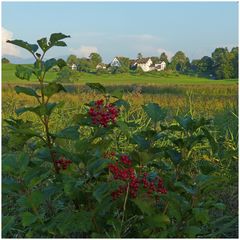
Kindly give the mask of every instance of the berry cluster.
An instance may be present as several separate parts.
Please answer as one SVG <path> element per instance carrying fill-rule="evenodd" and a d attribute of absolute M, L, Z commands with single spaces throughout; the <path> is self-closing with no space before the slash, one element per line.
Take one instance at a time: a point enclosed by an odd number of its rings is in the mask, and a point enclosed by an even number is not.
<path fill-rule="evenodd" d="M 58 168 L 59 170 L 63 169 L 61 170 L 66 170 L 67 168 L 72 162 L 71 160 L 64 158 L 66 157 L 61 157 L 61 158 L 55 161 Z"/>
<path fill-rule="evenodd" d="M 154 181 L 148 181 L 147 178 L 147 173 L 144 173 L 143 176 L 142 180 L 143 186 L 144 188 L 148 190 L 148 194 L 152 194 L 153 192 L 157 192 L 162 194 L 166 194 L 167 192 L 168 191 L 164 188 L 163 184 L 163 180 L 158 177 L 154 177 L 156 178 L 152 180 Z"/>
<path fill-rule="evenodd" d="M 132 164 L 131 160 L 129 159 L 127 155 L 122 155 L 120 158 L 121 162 L 126 165 L 131 166 Z"/>
<path fill-rule="evenodd" d="M 129 189 L 129 194 L 131 198 L 136 198 L 138 190 L 141 183 L 143 186 L 143 188 L 148 190 L 147 193 L 149 194 L 153 194 L 151 193 L 155 192 L 163 194 L 166 194 L 167 192 L 163 185 L 163 181 L 158 177 L 156 177 L 153 181 L 149 181 L 147 178 L 147 173 L 144 173 L 143 176 L 138 178 L 135 172 L 134 168 L 131 167 L 132 163 L 132 162 L 127 155 L 124 155 L 120 156 L 120 162 L 113 163 L 108 166 L 110 172 L 112 173 L 115 180 L 121 180 L 125 182 L 125 184 L 120 186 L 117 190 L 112 192 L 111 195 L 113 200 L 117 199 L 118 198 L 127 191 L 128 187 Z"/>
<path fill-rule="evenodd" d="M 95 101 L 95 102 L 94 106 L 89 109 L 89 115 L 90 115 L 92 119 L 92 123 L 96 125 L 101 125 L 99 126 L 107 127 L 110 122 L 115 123 L 117 116 L 118 118 L 119 113 L 119 109 L 109 103 L 110 104 L 104 104 L 104 100 L 102 99 Z"/>

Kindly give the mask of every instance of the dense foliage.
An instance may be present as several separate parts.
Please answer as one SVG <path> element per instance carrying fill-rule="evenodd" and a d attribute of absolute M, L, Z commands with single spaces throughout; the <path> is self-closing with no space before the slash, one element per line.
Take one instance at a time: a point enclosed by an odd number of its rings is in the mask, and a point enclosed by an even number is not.
<path fill-rule="evenodd" d="M 189 58 L 182 51 L 178 51 L 171 59 L 169 62 L 167 55 L 163 52 L 159 57 L 151 57 L 153 64 L 163 61 L 168 65 L 165 71 L 168 70 L 176 71 L 183 74 L 192 75 L 214 79 L 221 79 L 238 78 L 238 47 L 234 47 L 230 52 L 227 48 L 216 48 L 213 53 L 211 57 L 205 56 L 200 59 L 194 59 L 190 62 Z M 96 70 L 97 63 L 102 63 L 102 59 L 100 55 L 96 53 L 92 53 L 88 58 L 78 58 L 74 55 L 70 55 L 66 62 L 70 65 L 73 64 L 77 64 L 79 71 L 95 73 L 96 72 L 101 72 Z M 132 67 L 130 59 L 125 57 L 118 57 L 122 67 L 109 67 L 109 71 L 104 70 L 102 73 L 124 73 L 132 71 L 137 72 L 142 69 Z M 142 55 L 140 52 L 138 55 L 138 59 L 142 59 Z"/>
<path fill-rule="evenodd" d="M 236 168 L 237 148 L 232 140 L 216 134 L 211 120 L 203 117 L 195 119 L 190 113 L 183 116 L 177 116 L 171 121 L 166 120 L 168 110 L 155 103 L 147 103 L 142 106 L 146 120 L 144 124 L 135 112 L 129 114 L 131 106 L 123 97 L 123 92 L 118 89 L 110 93 L 99 83 L 88 83 L 88 87 L 102 94 L 102 98 L 96 101 L 91 101 L 83 107 L 80 114 L 74 115 L 69 120 L 69 126 L 59 131 L 51 130 L 51 122 L 54 111 L 62 107 L 63 102 L 53 102 L 53 96 L 61 91 L 67 91 L 59 82 L 44 83 L 45 76 L 50 69 L 56 65 L 63 69 L 66 64 L 61 60 L 52 59 L 44 61 L 43 58 L 48 49 L 54 46 L 66 46 L 62 40 L 70 36 L 55 32 L 49 37 L 38 40 L 38 45 L 16 40 L 8 42 L 24 48 L 33 54 L 36 61 L 32 67 L 18 66 L 15 74 L 21 79 L 29 79 L 33 73 L 39 80 L 39 88 L 15 86 L 16 93 L 30 96 L 36 100 L 37 105 L 16 109 L 18 116 L 29 113 L 35 114 L 40 121 L 23 120 L 22 117 L 5 119 L 8 129 L 7 135 L 4 140 L 3 165 L 3 226 L 2 231 L 4 237 L 44 237 L 107 238 L 142 237 L 149 238 L 167 237 L 171 238 L 204 237 L 218 237 L 235 236 L 237 220 L 230 212 L 221 194 L 236 180 L 231 174 Z M 42 54 L 37 52 L 38 46 L 43 50 Z"/>

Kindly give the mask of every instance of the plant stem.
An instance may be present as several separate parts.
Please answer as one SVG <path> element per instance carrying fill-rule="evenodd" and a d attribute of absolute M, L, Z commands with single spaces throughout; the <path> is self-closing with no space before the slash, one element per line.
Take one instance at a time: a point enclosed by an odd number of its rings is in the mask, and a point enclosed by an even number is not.
<path fill-rule="evenodd" d="M 129 184 L 128 182 L 127 189 L 124 201 L 123 210 L 123 214 L 121 224 L 121 230 L 122 232 L 122 228 L 124 220 L 124 219 L 126 208 L 127 201 L 128 197 L 129 189 Z"/>

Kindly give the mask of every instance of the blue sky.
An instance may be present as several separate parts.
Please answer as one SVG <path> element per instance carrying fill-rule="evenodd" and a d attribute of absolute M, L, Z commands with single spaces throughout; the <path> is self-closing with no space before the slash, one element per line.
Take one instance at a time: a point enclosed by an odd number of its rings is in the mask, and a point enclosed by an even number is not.
<path fill-rule="evenodd" d="M 104 61 L 108 62 L 115 56 L 124 56 L 132 58 L 136 58 L 138 52 L 140 52 L 145 56 L 159 56 L 164 50 L 170 57 L 179 50 L 183 50 L 190 59 L 200 58 L 205 55 L 211 55 L 212 51 L 217 47 L 226 47 L 231 48 L 238 45 L 238 7 L 237 2 L 4 2 L 2 5 L 2 25 L 3 29 L 2 40 L 11 39 L 21 39 L 33 43 L 38 39 L 42 37 L 47 36 L 54 32 L 60 32 L 71 35 L 71 39 L 66 40 L 68 47 L 62 48 L 60 47 L 53 49 L 49 52 L 48 57 L 55 57 L 75 54 L 80 57 L 88 56 L 91 51 L 100 53 Z M 2 53 L 14 55 L 24 58 L 30 57 L 27 53 L 7 44 L 3 43 Z"/>

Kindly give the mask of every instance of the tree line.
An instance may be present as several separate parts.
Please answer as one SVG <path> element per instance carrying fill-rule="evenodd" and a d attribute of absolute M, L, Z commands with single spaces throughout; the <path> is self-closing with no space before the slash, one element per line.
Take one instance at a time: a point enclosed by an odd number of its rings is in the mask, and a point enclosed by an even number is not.
<path fill-rule="evenodd" d="M 207 56 L 204 56 L 200 59 L 195 59 L 191 61 L 189 59 L 183 51 L 179 51 L 169 60 L 167 56 L 164 52 L 159 56 L 161 57 L 152 56 L 151 59 L 154 64 L 162 61 L 166 61 L 167 66 L 166 70 L 170 70 L 179 72 L 179 73 L 215 79 L 221 79 L 238 78 L 238 47 L 233 47 L 230 52 L 227 48 L 217 48 L 212 52 L 211 57 Z M 74 55 L 70 55 L 67 60 L 67 63 L 70 65 L 74 63 L 78 66 L 78 71 L 88 72 L 101 71 L 103 72 L 108 70 L 100 69 L 96 70 L 96 66 L 100 63 L 102 63 L 102 57 L 97 53 L 91 53 L 89 58 L 78 58 Z M 112 73 L 120 72 L 139 71 L 139 69 L 131 69 L 131 60 L 126 57 L 118 57 L 121 64 L 121 68 L 113 68 L 111 69 L 110 65 L 107 65 Z M 144 58 L 140 52 L 137 56 L 137 59 Z"/>
<path fill-rule="evenodd" d="M 177 51 L 170 61 L 164 51 L 159 57 L 155 56 L 150 57 L 154 65 L 155 64 L 164 61 L 166 64 L 166 71 L 175 71 L 180 73 L 194 76 L 210 78 L 215 79 L 223 79 L 238 78 L 238 47 L 233 47 L 230 52 L 227 48 L 217 48 L 212 52 L 211 57 L 207 56 L 204 56 L 200 59 L 195 59 L 191 61 L 189 59 L 183 51 Z M 103 63 L 102 56 L 98 53 L 91 53 L 89 58 L 79 58 L 75 55 L 71 55 L 67 58 L 67 62 L 68 66 L 72 66 L 72 64 L 76 64 L 77 70 L 81 72 L 94 73 L 100 74 L 103 73 L 115 73 L 138 72 L 142 72 L 141 68 L 136 68 L 132 67 L 132 60 L 126 57 L 118 57 L 119 62 L 120 60 L 121 66 L 119 67 L 114 67 L 109 64 L 104 65 L 106 68 L 101 67 L 96 69 L 97 65 Z M 71 75 L 69 67 L 67 67 L 61 71 L 63 71 L 62 75 Z M 9 60 L 5 58 L 2 58 L 2 63 L 9 63 Z M 138 52 L 137 59 L 143 58 L 142 54 Z"/>

